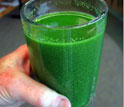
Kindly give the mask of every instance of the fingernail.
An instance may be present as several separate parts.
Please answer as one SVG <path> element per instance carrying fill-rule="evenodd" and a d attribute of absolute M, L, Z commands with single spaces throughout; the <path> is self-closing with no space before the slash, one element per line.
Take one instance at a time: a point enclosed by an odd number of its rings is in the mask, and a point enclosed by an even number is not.
<path fill-rule="evenodd" d="M 58 107 L 71 107 L 71 106 L 70 102 L 66 99 L 61 99 L 59 104 Z"/>

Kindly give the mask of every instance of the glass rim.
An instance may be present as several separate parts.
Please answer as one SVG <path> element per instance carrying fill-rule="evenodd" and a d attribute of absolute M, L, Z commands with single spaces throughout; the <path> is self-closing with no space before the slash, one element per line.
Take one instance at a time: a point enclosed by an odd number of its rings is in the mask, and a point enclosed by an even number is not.
<path fill-rule="evenodd" d="M 89 21 L 85 23 L 76 25 L 68 26 L 59 26 L 45 25 L 36 23 L 27 18 L 24 14 L 24 8 L 30 3 L 36 0 L 30 0 L 24 4 L 21 9 L 20 14 L 21 18 L 25 20 L 24 21 L 28 22 L 29 23 L 34 25 L 39 26 L 46 28 L 50 28 L 61 29 L 76 28 L 82 27 L 93 24 L 98 21 L 102 19 L 104 17 L 105 17 L 108 11 L 108 7 L 105 1 L 104 0 L 100 0 L 100 3 L 101 1 L 104 5 L 104 8 L 101 14 L 90 21 Z"/>

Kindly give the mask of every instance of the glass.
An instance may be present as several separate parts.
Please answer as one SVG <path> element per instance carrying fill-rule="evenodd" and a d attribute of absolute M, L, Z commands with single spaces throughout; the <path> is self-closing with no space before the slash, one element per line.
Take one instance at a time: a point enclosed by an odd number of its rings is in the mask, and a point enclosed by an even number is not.
<path fill-rule="evenodd" d="M 23 7 L 21 11 L 21 18 L 24 32 L 29 52 L 32 69 L 34 74 L 38 79 L 41 82 L 60 93 L 68 97 L 71 102 L 72 107 L 80 107 L 91 106 L 93 98 L 95 96 L 96 86 L 98 75 L 100 60 L 105 29 L 106 23 L 107 13 L 108 9 L 106 3 L 102 0 L 40 0 L 34 1 L 36 0 L 29 0 Z"/>

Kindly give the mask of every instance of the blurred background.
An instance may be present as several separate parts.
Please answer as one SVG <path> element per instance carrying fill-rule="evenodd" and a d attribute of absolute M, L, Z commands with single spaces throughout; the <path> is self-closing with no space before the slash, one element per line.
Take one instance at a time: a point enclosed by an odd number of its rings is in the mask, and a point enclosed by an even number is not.
<path fill-rule="evenodd" d="M 95 107 L 122 107 L 122 103 L 123 103 L 122 99 L 123 95 L 122 93 L 122 89 L 123 63 L 123 54 L 123 5 L 123 0 L 105 0 L 109 6 L 109 10 L 107 24 L 106 30 L 104 38 L 103 48 L 101 62 L 99 75 L 95 102 Z M 25 40 L 23 32 L 20 18 L 19 14 L 21 6 L 28 0 L 0 0 L 0 57 L 1 57 L 8 53 L 12 51 L 22 44 L 25 43 Z M 33 107 L 29 104 L 25 104 L 21 106 L 24 107 Z"/>

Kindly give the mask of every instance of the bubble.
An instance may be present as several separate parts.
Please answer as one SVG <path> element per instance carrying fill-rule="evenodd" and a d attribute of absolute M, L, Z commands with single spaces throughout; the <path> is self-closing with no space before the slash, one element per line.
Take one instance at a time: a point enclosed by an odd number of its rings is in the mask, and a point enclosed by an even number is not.
<path fill-rule="evenodd" d="M 83 38 L 79 38 L 79 41 L 83 40 L 81 39 Z"/>
<path fill-rule="evenodd" d="M 38 38 L 39 41 L 45 41 L 45 39 L 43 38 Z"/>
<path fill-rule="evenodd" d="M 56 38 L 45 36 L 41 38 L 38 38 L 39 41 L 53 43 L 72 43 L 84 40 L 86 38 L 84 37 L 71 37 L 70 39 L 64 38 L 63 39 L 59 38 Z"/>
<path fill-rule="evenodd" d="M 71 38 L 71 41 L 74 42 L 75 41 L 74 38 Z"/>
<path fill-rule="evenodd" d="M 65 43 L 65 39 L 64 40 L 63 38 L 62 43 Z"/>
<path fill-rule="evenodd" d="M 56 39 L 57 44 L 59 41 L 59 39 Z"/>

